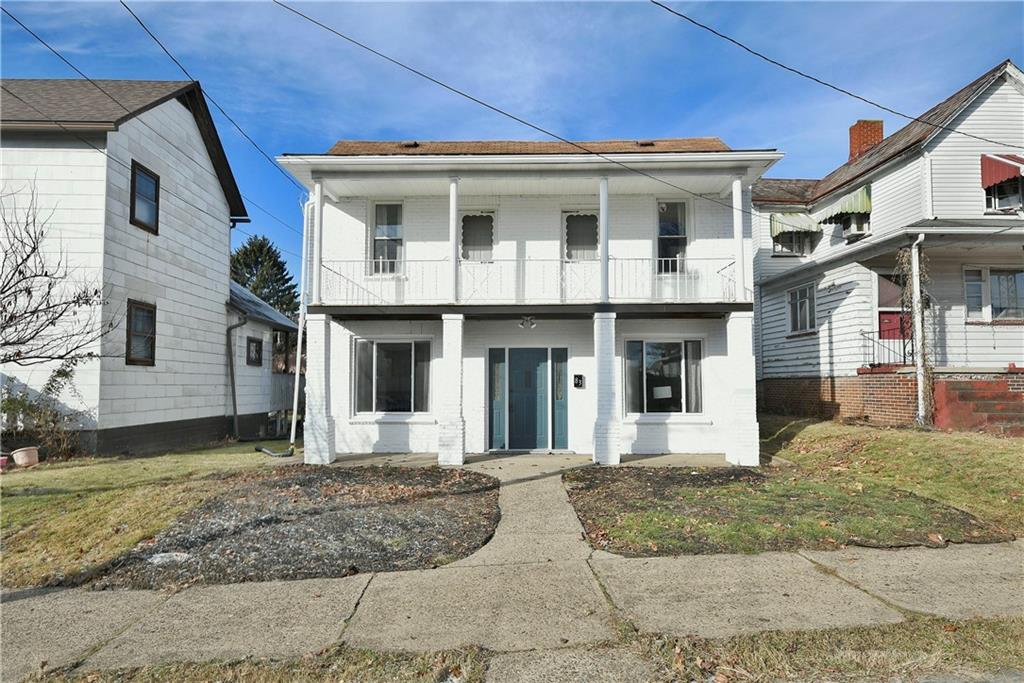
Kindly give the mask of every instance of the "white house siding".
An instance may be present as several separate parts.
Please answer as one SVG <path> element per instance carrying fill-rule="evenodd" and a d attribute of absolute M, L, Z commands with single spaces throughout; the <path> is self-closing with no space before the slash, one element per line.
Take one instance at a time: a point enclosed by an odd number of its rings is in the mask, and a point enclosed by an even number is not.
<path fill-rule="evenodd" d="M 293 374 L 273 372 L 273 329 L 265 323 L 250 320 L 232 332 L 232 347 L 235 369 L 235 383 L 239 415 L 264 415 L 278 411 L 290 410 L 293 402 Z M 257 366 L 247 364 L 247 341 L 251 336 L 262 340 L 262 364 Z M 227 416 L 232 414 L 230 386 L 226 386 L 224 401 Z M 240 319 L 237 313 L 229 315 L 229 324 L 236 324 Z"/>
<path fill-rule="evenodd" d="M 932 190 L 935 215 L 942 218 L 965 218 L 982 216 L 985 210 L 985 194 L 981 184 L 980 156 L 985 153 L 1020 153 L 1019 146 L 1024 145 L 1024 96 L 1021 85 L 1008 82 L 1004 77 L 988 89 L 948 125 L 956 130 L 1018 147 L 1002 146 L 951 132 L 940 132 L 928 145 L 932 160 Z"/>
<path fill-rule="evenodd" d="M 106 229 L 104 244 L 105 277 L 110 293 L 106 317 L 117 321 L 117 328 L 105 338 L 99 420 L 101 430 L 137 425 L 217 417 L 223 419 L 227 377 L 225 342 L 229 280 L 229 209 L 193 116 L 184 106 L 173 99 L 130 120 L 109 135 L 109 153 L 119 161 L 107 162 Z M 129 298 L 157 305 L 156 362 L 154 367 L 125 365 L 125 306 Z M 159 235 L 154 235 L 129 223 L 130 165 L 134 158 L 160 177 Z M 180 197 L 203 209 L 204 213 L 184 203 Z"/>
<path fill-rule="evenodd" d="M 737 386 L 752 387 L 752 378 L 737 376 L 737 365 L 727 352 L 726 322 L 721 319 L 681 319 L 677 320 L 619 320 L 616 326 L 616 387 L 617 413 L 622 417 L 621 446 L 623 453 L 723 453 L 736 446 L 734 394 Z M 332 324 L 331 403 L 336 429 L 336 446 L 339 453 L 386 452 L 432 452 L 437 450 L 436 397 L 444 377 L 439 376 L 442 335 L 440 322 L 392 321 L 339 321 Z M 568 349 L 568 376 L 583 375 L 583 388 L 568 387 L 568 451 L 592 453 L 597 400 L 592 320 L 538 320 L 535 329 L 522 329 L 514 319 L 491 321 L 467 320 L 464 325 L 463 400 L 467 452 L 485 452 L 488 446 L 488 395 L 487 360 L 489 348 L 543 347 Z M 628 339 L 653 339 L 658 338 L 701 339 L 705 347 L 702 366 L 704 413 L 699 415 L 651 415 L 625 418 L 622 384 L 624 342 Z M 353 414 L 353 339 L 358 337 L 381 340 L 430 339 L 432 352 L 430 413 L 405 416 L 367 416 Z"/>
<path fill-rule="evenodd" d="M 760 303 L 760 329 L 759 348 L 761 359 L 761 377 L 799 377 L 853 375 L 864 362 L 868 348 L 860 333 L 873 331 L 874 291 L 872 271 L 858 264 L 847 264 L 812 278 L 781 287 L 763 290 Z M 789 327 L 787 289 L 812 281 L 816 283 L 815 302 L 817 332 L 811 334 L 790 334 Z"/>
<path fill-rule="evenodd" d="M 964 265 L 981 266 L 1015 265 L 1011 262 L 967 254 L 960 258 L 929 259 L 928 269 L 930 280 L 926 288 L 933 302 L 926 318 L 927 328 L 926 337 L 932 363 L 937 367 L 1005 369 L 1010 362 L 1024 367 L 1024 327 L 1018 325 L 966 324 L 963 270 Z M 1020 267 L 1024 262 L 1018 257 L 1016 267 Z"/>
<path fill-rule="evenodd" d="M 1 142 L 0 185 L 5 193 L 4 210 L 12 213 L 27 206 L 31 192 L 35 189 L 39 217 L 47 219 L 48 232 L 43 251 L 52 264 L 60 257 L 69 266 L 75 283 L 101 287 L 103 282 L 104 190 L 106 179 L 106 160 L 101 152 L 70 136 L 4 133 Z M 66 391 L 60 400 L 70 409 L 89 412 L 82 423 L 85 428 L 93 428 L 99 403 L 100 365 L 96 360 L 79 364 L 75 372 L 74 389 Z M 30 391 L 40 389 L 58 363 L 45 363 L 28 367 L 9 364 L 0 369 L 17 386 L 26 386 Z M 97 149 L 103 149 L 105 144 L 103 136 L 85 136 Z M 98 341 L 84 350 L 99 351 Z M 94 311 L 95 321 L 100 321 L 101 310 Z"/>

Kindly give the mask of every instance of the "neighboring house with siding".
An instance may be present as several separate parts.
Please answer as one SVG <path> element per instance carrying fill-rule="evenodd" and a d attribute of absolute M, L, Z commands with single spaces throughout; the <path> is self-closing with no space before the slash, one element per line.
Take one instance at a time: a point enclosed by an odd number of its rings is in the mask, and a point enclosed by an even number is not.
<path fill-rule="evenodd" d="M 1020 69 L 1007 60 L 886 138 L 880 121 L 859 121 L 850 128 L 850 160 L 822 179 L 761 179 L 754 187 L 757 366 L 760 407 L 768 411 L 863 417 L 892 425 L 914 421 L 917 412 L 912 308 L 901 295 L 905 279 L 897 255 L 920 237 L 925 267 L 923 318 L 927 365 L 934 370 L 935 424 L 946 427 L 1024 428 L 1024 375 L 1015 374 L 1024 364 L 1024 218 L 1021 177 L 1024 167 L 1024 83 Z"/>
<path fill-rule="evenodd" d="M 759 452 L 754 397 L 749 186 L 782 155 L 773 150 L 732 150 L 717 138 L 658 140 L 616 140 L 580 143 L 605 159 L 560 142 L 339 142 L 325 154 L 284 155 L 279 162 L 311 190 L 306 219 L 310 235 L 305 460 L 313 464 L 333 461 L 338 453 L 435 451 L 441 464 L 462 464 L 466 452 L 525 451 L 589 453 L 598 463 L 617 464 L 622 455 L 675 452 L 723 454 L 730 463 L 756 466 Z"/>
<path fill-rule="evenodd" d="M 227 342 L 230 290 L 230 229 L 249 219 L 198 82 L 136 81 L 96 81 L 102 91 L 86 80 L 2 80 L 2 163 L 0 173 L 7 209 L 25 205 L 33 192 L 42 217 L 48 217 L 47 253 L 52 259 L 62 255 L 78 280 L 101 286 L 106 302 L 93 315 L 104 324 L 113 322 L 116 328 L 87 349 L 100 356 L 77 367 L 73 390 L 61 397 L 68 408 L 83 412 L 82 437 L 87 450 L 103 453 L 142 452 L 219 439 L 228 434 L 231 413 Z M 5 366 L 1 370 L 10 387 L 39 390 L 56 364 Z M 252 415 L 291 407 L 289 402 L 241 403 Z M 266 319 L 252 334 L 269 340 Z M 252 382 L 248 374 L 238 373 L 244 382 Z M 270 357 L 263 362 L 270 374 Z"/>

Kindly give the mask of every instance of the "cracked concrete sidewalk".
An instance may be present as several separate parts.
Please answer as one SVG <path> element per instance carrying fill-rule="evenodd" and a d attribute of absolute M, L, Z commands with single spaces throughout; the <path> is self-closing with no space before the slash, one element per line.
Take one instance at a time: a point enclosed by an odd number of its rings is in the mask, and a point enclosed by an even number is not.
<path fill-rule="evenodd" d="M 930 549 L 875 550 L 638 558 L 624 558 L 590 548 L 560 480 L 562 470 L 588 463 L 587 458 L 560 454 L 472 458 L 468 467 L 500 478 L 501 521 L 492 540 L 471 556 L 438 569 L 283 582 L 250 583 L 190 588 L 174 595 L 150 591 L 29 590 L 4 593 L 0 612 L 3 634 L 2 680 L 17 680 L 39 669 L 80 662 L 83 670 L 183 660 L 296 656 L 320 650 L 339 640 L 360 648 L 430 650 L 477 644 L 496 652 L 488 678 L 503 680 L 621 680 L 624 671 L 637 680 L 646 665 L 627 652 L 616 650 L 617 625 L 625 621 L 641 631 L 712 637 L 779 629 L 810 629 L 894 623 L 913 613 L 957 618 L 1024 615 L 1024 543 Z M 622 655 L 598 661 L 586 653 L 596 645 Z M 418 464 L 422 457 L 391 458 L 391 464 Z M 671 465 L 671 460 L 655 459 L 634 464 Z"/>

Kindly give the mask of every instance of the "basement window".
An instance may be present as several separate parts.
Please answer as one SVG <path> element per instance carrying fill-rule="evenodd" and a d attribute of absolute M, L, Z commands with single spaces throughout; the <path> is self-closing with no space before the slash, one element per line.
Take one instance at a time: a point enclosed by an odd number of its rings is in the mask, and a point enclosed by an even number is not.
<path fill-rule="evenodd" d="M 698 340 L 656 341 L 630 340 L 625 343 L 625 390 L 626 410 L 627 414 L 656 413 L 702 413 L 702 342 Z"/>
<path fill-rule="evenodd" d="M 429 341 L 392 342 L 358 339 L 355 343 L 355 401 L 357 413 L 420 413 L 429 411 L 429 374 L 431 350 Z"/>

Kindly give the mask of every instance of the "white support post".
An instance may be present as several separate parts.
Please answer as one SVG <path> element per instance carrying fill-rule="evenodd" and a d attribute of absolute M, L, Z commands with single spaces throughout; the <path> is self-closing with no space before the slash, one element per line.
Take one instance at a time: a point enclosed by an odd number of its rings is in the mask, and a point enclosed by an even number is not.
<path fill-rule="evenodd" d="M 458 185 L 459 179 L 451 176 L 449 187 L 449 229 L 450 251 L 450 271 L 451 293 L 450 300 L 453 304 L 459 300 L 459 266 L 460 248 L 458 208 Z"/>
<path fill-rule="evenodd" d="M 595 387 L 597 400 L 596 419 L 594 429 L 594 446 L 593 461 L 598 464 L 607 465 L 618 465 L 621 459 L 621 449 L 619 429 L 619 404 L 616 389 L 615 330 L 616 314 L 611 312 L 595 312 L 594 320 Z"/>
<path fill-rule="evenodd" d="M 600 266 L 600 301 L 604 303 L 609 302 L 609 228 L 608 205 L 608 177 L 601 177 L 599 187 L 599 244 Z"/>
<path fill-rule="evenodd" d="M 732 182 L 732 211 L 735 263 L 734 271 L 736 292 L 735 297 L 737 301 L 746 301 L 746 268 L 744 254 L 742 182 L 741 177 L 735 177 Z"/>
<path fill-rule="evenodd" d="M 726 321 L 727 353 L 725 369 L 729 376 L 721 384 L 727 388 L 730 424 L 725 429 L 728 435 L 725 456 L 730 464 L 745 466 L 757 466 L 759 462 L 759 439 L 756 409 L 756 372 L 753 348 L 753 313 L 749 311 L 729 313 Z"/>
<path fill-rule="evenodd" d="M 330 316 L 322 314 L 310 314 L 306 316 L 307 338 L 306 401 L 304 432 L 304 462 L 308 464 L 328 464 L 336 459 L 335 436 L 335 425 L 331 407 L 331 332 L 332 324 Z"/>
<path fill-rule="evenodd" d="M 306 284 L 310 219 L 313 206 L 311 201 L 306 202 L 303 212 L 303 221 L 302 244 L 300 264 L 299 297 L 299 315 L 296 345 L 296 366 L 294 376 L 293 392 L 292 415 L 290 431 L 290 445 L 294 450 L 296 439 L 301 377 L 301 368 L 303 336 L 305 328 L 306 308 Z"/>
<path fill-rule="evenodd" d="M 920 274 L 920 247 L 925 238 L 925 234 L 921 233 L 911 247 L 912 265 L 912 293 L 914 348 L 917 402 L 917 424 L 924 425 L 927 419 L 927 414 L 925 390 L 925 362 L 923 308 Z"/>
<path fill-rule="evenodd" d="M 321 286 L 322 282 L 323 228 L 323 216 L 324 194 L 321 180 L 315 180 L 313 191 L 314 212 L 313 223 L 313 238 L 314 252 L 312 262 L 313 274 L 313 286 L 312 299 L 314 303 L 322 303 L 322 291 Z"/>
<path fill-rule="evenodd" d="M 463 413 L 463 336 L 464 314 L 442 314 L 442 352 L 440 381 L 435 383 L 438 399 L 438 464 L 444 466 L 460 466 L 464 463 L 465 449 L 465 423 Z"/>

